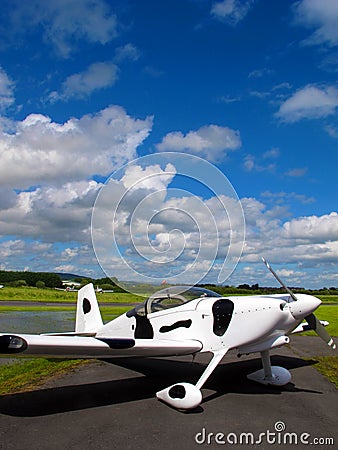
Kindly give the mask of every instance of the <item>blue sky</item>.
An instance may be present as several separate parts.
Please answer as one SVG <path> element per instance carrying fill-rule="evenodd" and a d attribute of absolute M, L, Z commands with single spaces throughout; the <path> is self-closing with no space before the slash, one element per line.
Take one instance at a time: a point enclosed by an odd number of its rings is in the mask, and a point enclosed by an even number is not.
<path fill-rule="evenodd" d="M 289 285 L 310 287 L 338 286 L 338 218 L 337 207 L 338 127 L 337 118 L 338 96 L 338 3 L 333 0 L 270 1 L 264 0 L 170 0 L 158 1 L 58 0 L 21 2 L 17 0 L 3 0 L 0 16 L 0 253 L 1 269 L 75 272 L 100 277 L 102 270 L 93 251 L 90 226 L 94 203 L 105 180 L 123 165 L 139 157 L 178 151 L 202 158 L 214 164 L 230 181 L 241 203 L 246 223 L 246 237 L 239 264 L 225 284 L 276 284 L 259 259 L 264 255 Z M 157 174 L 159 183 L 141 187 L 156 203 L 147 202 L 148 211 L 175 205 L 177 211 L 185 205 L 189 213 L 194 202 L 169 191 L 175 187 L 190 191 L 202 201 L 201 212 L 214 201 L 191 181 L 167 174 L 163 182 L 168 162 L 163 155 L 163 165 L 157 166 L 149 160 L 148 173 Z M 162 216 L 161 228 L 153 226 L 150 237 L 156 251 L 179 242 L 177 235 L 170 243 L 170 233 L 175 217 Z M 189 278 L 195 280 L 202 274 L 187 255 L 174 262 Z M 182 221 L 182 232 L 191 258 L 199 244 L 188 222 Z M 206 280 L 216 282 L 223 255 L 220 250 Z M 117 228 L 124 252 L 135 253 L 131 240 L 125 240 L 126 229 Z M 208 258 L 216 237 L 206 232 L 202 257 Z M 159 278 L 170 278 L 170 264 L 155 267 Z M 114 269 L 119 279 L 125 279 L 124 267 L 116 259 Z M 165 194 L 160 199 L 152 196 L 159 185 Z M 221 185 L 216 195 L 226 195 Z M 175 156 L 171 162 L 178 174 Z M 204 224 L 207 219 L 201 213 L 199 218 Z M 216 218 L 219 212 L 216 206 L 212 210 Z M 139 173 L 135 162 L 133 175 Z M 124 173 L 118 181 L 124 183 Z"/>

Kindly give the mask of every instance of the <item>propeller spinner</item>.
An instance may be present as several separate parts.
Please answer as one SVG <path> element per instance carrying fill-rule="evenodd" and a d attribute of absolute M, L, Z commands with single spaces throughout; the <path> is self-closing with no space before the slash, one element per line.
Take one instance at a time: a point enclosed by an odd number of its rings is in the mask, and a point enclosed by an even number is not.
<path fill-rule="evenodd" d="M 311 313 L 305 316 L 304 318 L 308 324 L 311 329 L 316 332 L 319 337 L 328 345 L 333 349 L 336 349 L 336 345 L 331 337 L 328 333 L 325 328 L 312 311 Z M 268 269 L 273 275 L 279 283 L 290 295 L 290 296 L 296 303 L 298 300 L 296 296 L 283 282 L 272 268 L 268 262 L 262 256 L 262 260 Z M 315 299 L 319 302 L 321 300 Z M 315 304 L 313 310 L 316 308 Z"/>

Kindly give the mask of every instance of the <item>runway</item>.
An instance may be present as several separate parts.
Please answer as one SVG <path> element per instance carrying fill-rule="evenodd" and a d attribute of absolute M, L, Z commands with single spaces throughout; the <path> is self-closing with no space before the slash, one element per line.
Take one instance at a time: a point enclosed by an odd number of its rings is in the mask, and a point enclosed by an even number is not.
<path fill-rule="evenodd" d="M 315 438 L 333 438 L 337 446 L 338 392 L 334 385 L 315 370 L 316 355 L 335 354 L 316 337 L 294 337 L 290 348 L 284 347 L 273 352 L 272 363 L 287 368 L 292 374 L 292 382 L 282 388 L 262 386 L 246 379 L 247 374 L 261 368 L 260 359 L 255 355 L 238 359 L 234 353 L 226 356 L 202 389 L 204 399 L 202 404 L 197 410 L 187 413 L 177 411 L 158 401 L 155 396 L 155 392 L 178 381 L 196 382 L 208 360 L 208 355 L 199 356 L 194 363 L 190 357 L 154 359 L 131 359 L 127 361 L 117 361 L 117 365 L 98 361 L 94 361 L 57 379 L 50 381 L 35 391 L 4 396 L 0 397 L 0 448 L 4 450 L 17 449 L 23 450 L 54 449 L 176 449 L 219 448 L 233 446 L 267 449 L 276 445 L 280 448 L 304 448 L 309 446 L 300 442 L 314 443 Z M 293 439 L 293 445 L 284 445 L 283 439 Z M 335 448 L 329 444 L 316 447 Z"/>

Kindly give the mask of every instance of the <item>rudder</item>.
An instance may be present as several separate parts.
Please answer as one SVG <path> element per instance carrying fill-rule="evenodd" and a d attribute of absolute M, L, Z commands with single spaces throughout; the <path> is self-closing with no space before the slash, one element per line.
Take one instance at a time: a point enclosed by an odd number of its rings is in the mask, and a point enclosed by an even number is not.
<path fill-rule="evenodd" d="M 103 325 L 103 323 L 94 288 L 92 283 L 86 285 L 78 291 L 77 306 L 75 329 L 75 332 L 80 333 L 96 333 Z"/>

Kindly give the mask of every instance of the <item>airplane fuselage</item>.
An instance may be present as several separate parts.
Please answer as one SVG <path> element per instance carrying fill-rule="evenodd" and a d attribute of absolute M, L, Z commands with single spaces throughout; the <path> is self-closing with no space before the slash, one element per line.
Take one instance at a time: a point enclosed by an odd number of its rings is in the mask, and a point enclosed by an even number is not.
<path fill-rule="evenodd" d="M 97 333 L 96 337 L 111 335 L 116 337 L 127 338 L 181 340 L 187 339 L 201 341 L 203 353 L 224 348 L 230 349 L 237 347 L 240 353 L 249 353 L 263 350 L 262 343 L 267 342 L 269 348 L 281 346 L 289 341 L 284 338 L 302 321 L 305 316 L 316 309 L 321 302 L 315 297 L 303 294 L 297 294 L 297 305 L 291 300 L 288 294 L 283 295 L 263 296 L 209 297 L 199 298 L 178 306 L 156 311 L 139 311 L 135 308 L 103 326 Z"/>

